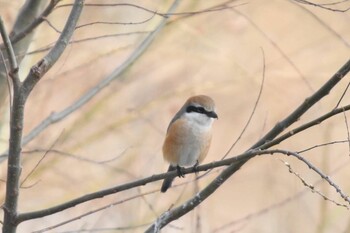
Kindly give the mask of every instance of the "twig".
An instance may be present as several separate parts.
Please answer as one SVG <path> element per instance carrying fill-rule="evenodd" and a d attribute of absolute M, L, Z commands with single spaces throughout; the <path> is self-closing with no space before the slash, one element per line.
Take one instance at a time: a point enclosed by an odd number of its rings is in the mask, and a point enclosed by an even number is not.
<path fill-rule="evenodd" d="M 265 73 L 266 69 L 265 54 L 263 48 L 261 48 L 262 58 L 263 63 L 262 78 L 260 87 L 258 95 L 254 105 L 251 113 L 244 127 L 239 136 L 222 158 L 222 159 L 226 158 L 228 154 L 229 154 L 240 139 L 243 135 L 248 127 L 254 115 L 260 101 L 263 90 L 264 85 L 265 81 Z"/>
<path fill-rule="evenodd" d="M 63 32 L 61 31 L 52 24 L 47 18 L 43 18 L 43 22 L 44 20 L 49 26 L 50 27 L 56 32 L 60 34 L 61 33 Z"/>
<path fill-rule="evenodd" d="M 329 142 L 315 145 L 311 147 L 298 151 L 297 152 L 298 154 L 302 154 L 303 153 L 314 149 L 320 147 L 336 144 L 344 143 L 348 143 L 349 142 L 349 138 L 348 140 L 342 140 Z"/>
<path fill-rule="evenodd" d="M 3 62 L 4 67 L 6 74 L 6 80 L 9 96 L 9 102 L 10 112 L 12 112 L 12 101 L 13 97 L 11 85 L 10 81 L 12 80 L 9 76 L 9 71 L 8 71 L 4 55 L 1 49 L 0 50 L 1 58 Z"/>
<path fill-rule="evenodd" d="M 14 50 L 13 49 L 12 44 L 6 31 L 2 18 L 0 16 L 0 28 L 1 36 L 3 40 L 4 44 L 4 46 L 8 55 L 10 67 L 9 76 L 11 77 L 14 84 L 14 85 L 18 86 L 20 81 L 18 75 L 18 66 Z"/>
<path fill-rule="evenodd" d="M 350 157 L 350 135 L 348 122 L 347 117 L 345 111 L 343 113 L 346 127 L 347 135 L 348 143 L 349 155 Z"/>
<path fill-rule="evenodd" d="M 324 194 L 319 191 L 316 188 L 315 190 L 315 185 L 312 185 L 308 183 L 307 182 L 301 175 L 294 171 L 289 163 L 280 159 L 279 159 L 288 169 L 290 173 L 294 175 L 301 181 L 303 185 L 311 190 L 311 192 L 315 193 L 321 196 L 324 200 L 329 201 L 336 205 L 342 207 L 346 207 L 344 208 L 349 209 L 349 206 L 344 204 L 339 203 L 334 200 L 331 199 Z"/>
<path fill-rule="evenodd" d="M 271 205 L 261 209 L 257 211 L 246 215 L 223 225 L 217 228 L 212 231 L 214 233 L 225 230 L 225 229 L 229 227 L 249 220 L 267 213 L 271 211 L 279 208 L 291 202 L 292 201 L 297 199 L 308 193 L 308 189 L 304 189 L 286 198 Z M 342 164 L 333 170 L 330 174 L 334 175 L 340 171 L 347 166 L 348 166 L 349 162 L 347 162 Z M 323 182 L 322 178 L 315 182 L 315 186 Z"/>
<path fill-rule="evenodd" d="M 326 175 L 316 167 L 310 162 L 300 155 L 298 153 L 284 150 L 276 149 L 274 150 L 270 150 L 271 152 L 271 154 L 278 153 L 284 154 L 288 156 L 290 155 L 296 158 L 301 161 L 305 164 L 312 170 L 316 173 L 323 179 L 331 186 L 336 190 L 336 191 L 343 199 L 344 200 L 350 204 L 350 198 L 340 189 L 338 185 L 337 185 L 332 181 L 328 175 Z"/>
<path fill-rule="evenodd" d="M 302 5 L 297 3 L 296 1 L 291 1 L 291 3 L 297 6 L 302 10 L 305 12 L 315 20 L 327 30 L 333 35 L 341 41 L 345 46 L 349 48 L 350 47 L 350 43 L 340 34 L 334 29 L 328 23 L 324 21 L 312 11 Z M 325 5 L 324 3 L 323 5 Z"/>
<path fill-rule="evenodd" d="M 350 82 L 349 82 L 346 87 L 342 94 L 342 95 L 336 105 L 335 108 L 339 108 L 337 107 L 339 106 L 347 91 L 350 85 Z"/>
<path fill-rule="evenodd" d="M 245 132 L 249 125 L 254 115 L 260 101 L 263 90 L 264 85 L 265 81 L 265 71 L 266 67 L 265 60 L 265 56 L 263 48 L 261 48 L 263 64 L 262 78 L 260 87 L 258 95 L 254 105 L 251 113 L 245 125 L 241 131 L 239 136 L 237 138 L 232 144 L 229 149 L 224 155 L 221 159 L 222 160 L 226 158 L 239 141 Z M 207 175 L 210 171 L 210 170 L 201 175 L 196 178 L 199 179 Z"/>
<path fill-rule="evenodd" d="M 138 35 L 142 34 L 151 33 L 150 31 L 135 31 L 133 32 L 119 33 L 102 35 L 100 36 L 89 37 L 75 40 L 71 40 L 69 43 L 70 45 L 94 40 L 103 39 L 107 38 L 125 36 Z M 43 46 L 42 47 L 26 53 L 26 55 L 30 55 L 40 53 L 45 52 L 49 50 L 53 47 L 52 44 L 54 43 L 50 43 L 50 44 Z"/>
<path fill-rule="evenodd" d="M 20 185 L 21 188 L 23 185 L 26 181 L 35 171 L 40 164 L 46 156 L 53 148 L 56 144 L 62 135 L 63 131 L 60 134 L 47 150 L 46 149 L 43 155 L 36 164 L 27 175 L 22 181 Z"/>
<path fill-rule="evenodd" d="M 337 12 L 341 12 L 343 13 L 349 10 L 350 8 L 350 7 L 343 9 L 344 10 L 333 8 L 327 7 L 327 4 L 319 4 L 313 3 L 309 1 L 303 0 L 293 0 L 302 4 L 310 5 L 312 6 L 321 8 L 327 10 Z M 341 3 L 340 1 L 339 3 Z"/>
<path fill-rule="evenodd" d="M 83 218 L 92 214 L 94 214 L 98 212 L 115 206 L 132 200 L 137 198 L 158 192 L 158 190 L 152 190 L 154 191 L 149 191 L 144 193 L 136 194 L 138 195 L 131 196 L 122 200 L 114 202 L 96 209 L 92 210 L 80 215 L 65 221 L 61 222 L 49 227 L 36 231 L 32 232 L 35 233 L 40 233 L 48 231 L 59 227 L 72 222 Z"/>
<path fill-rule="evenodd" d="M 143 24 L 153 19 L 155 15 L 156 14 L 152 14 L 150 17 L 144 20 L 135 22 L 112 22 L 100 21 L 96 21 L 79 25 L 75 28 L 78 29 L 82 28 L 84 27 L 98 24 L 107 25 L 136 25 Z"/>

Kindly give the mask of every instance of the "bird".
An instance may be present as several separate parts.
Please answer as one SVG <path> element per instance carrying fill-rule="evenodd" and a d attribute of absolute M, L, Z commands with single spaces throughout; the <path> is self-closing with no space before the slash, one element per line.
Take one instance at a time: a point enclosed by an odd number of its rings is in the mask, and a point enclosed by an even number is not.
<path fill-rule="evenodd" d="M 189 98 L 172 119 L 169 124 L 162 149 L 164 160 L 170 164 L 167 172 L 177 170 L 178 177 L 184 177 L 181 169 L 184 167 L 191 167 L 195 170 L 198 165 L 203 161 L 207 154 L 211 143 L 212 133 L 212 126 L 214 119 L 218 119 L 218 116 L 216 112 L 214 100 L 210 97 L 205 95 L 197 95 Z M 170 178 L 165 178 L 161 187 L 161 192 L 165 193 L 171 185 L 175 177 Z"/>

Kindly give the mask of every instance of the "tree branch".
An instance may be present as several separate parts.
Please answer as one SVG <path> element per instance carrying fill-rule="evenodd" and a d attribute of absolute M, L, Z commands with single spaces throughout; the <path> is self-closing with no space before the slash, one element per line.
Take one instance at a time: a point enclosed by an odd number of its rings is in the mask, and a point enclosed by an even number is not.
<path fill-rule="evenodd" d="M 6 50 L 9 60 L 10 68 L 9 74 L 14 84 L 18 86 L 18 85 L 20 81 L 18 75 L 18 66 L 14 50 L 13 49 L 12 44 L 6 31 L 2 18 L 0 16 L 0 28 L 1 36 L 3 40 L 4 46 Z"/>
<path fill-rule="evenodd" d="M 83 6 L 83 0 L 76 0 L 69 17 L 64 30 L 56 44 L 46 57 L 39 62 L 31 71 L 23 83 L 18 80 L 14 86 L 13 107 L 11 111 L 10 124 L 9 156 L 7 169 L 6 194 L 4 208 L 3 232 L 10 233 L 15 233 L 18 223 L 19 225 L 18 216 L 18 206 L 19 186 L 19 182 L 21 171 L 21 150 L 23 129 L 24 109 L 25 103 L 30 92 L 35 85 L 45 73 L 57 60 L 62 53 L 65 47 L 65 42 L 69 40 L 72 35 Z M 11 60 L 11 66 L 15 67 L 16 63 Z M 13 50 L 12 53 L 10 52 L 9 57 L 14 56 Z M 7 45 L 7 39 L 4 39 L 5 45 Z M 11 46 L 6 49 L 11 50 Z"/>

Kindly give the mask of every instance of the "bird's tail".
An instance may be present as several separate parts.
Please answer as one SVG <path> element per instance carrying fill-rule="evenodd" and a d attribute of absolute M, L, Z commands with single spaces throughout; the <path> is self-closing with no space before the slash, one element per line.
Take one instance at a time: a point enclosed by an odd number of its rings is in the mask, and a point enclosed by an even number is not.
<path fill-rule="evenodd" d="M 165 193 L 170 186 L 171 188 L 171 185 L 175 177 L 171 177 L 169 178 L 165 178 L 161 187 L 161 192 Z M 176 167 L 170 165 L 168 169 L 168 173 L 170 171 L 176 170 Z"/>

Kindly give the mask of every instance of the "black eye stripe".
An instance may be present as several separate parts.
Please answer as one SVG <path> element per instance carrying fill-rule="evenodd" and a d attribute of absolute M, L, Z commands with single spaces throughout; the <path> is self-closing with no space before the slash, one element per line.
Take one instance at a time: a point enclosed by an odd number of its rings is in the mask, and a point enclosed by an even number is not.
<path fill-rule="evenodd" d="M 203 108 L 204 107 L 200 107 L 192 106 L 193 105 L 189 106 L 186 108 L 186 112 L 190 113 L 191 112 L 195 112 L 205 114 L 210 113 Z"/>

